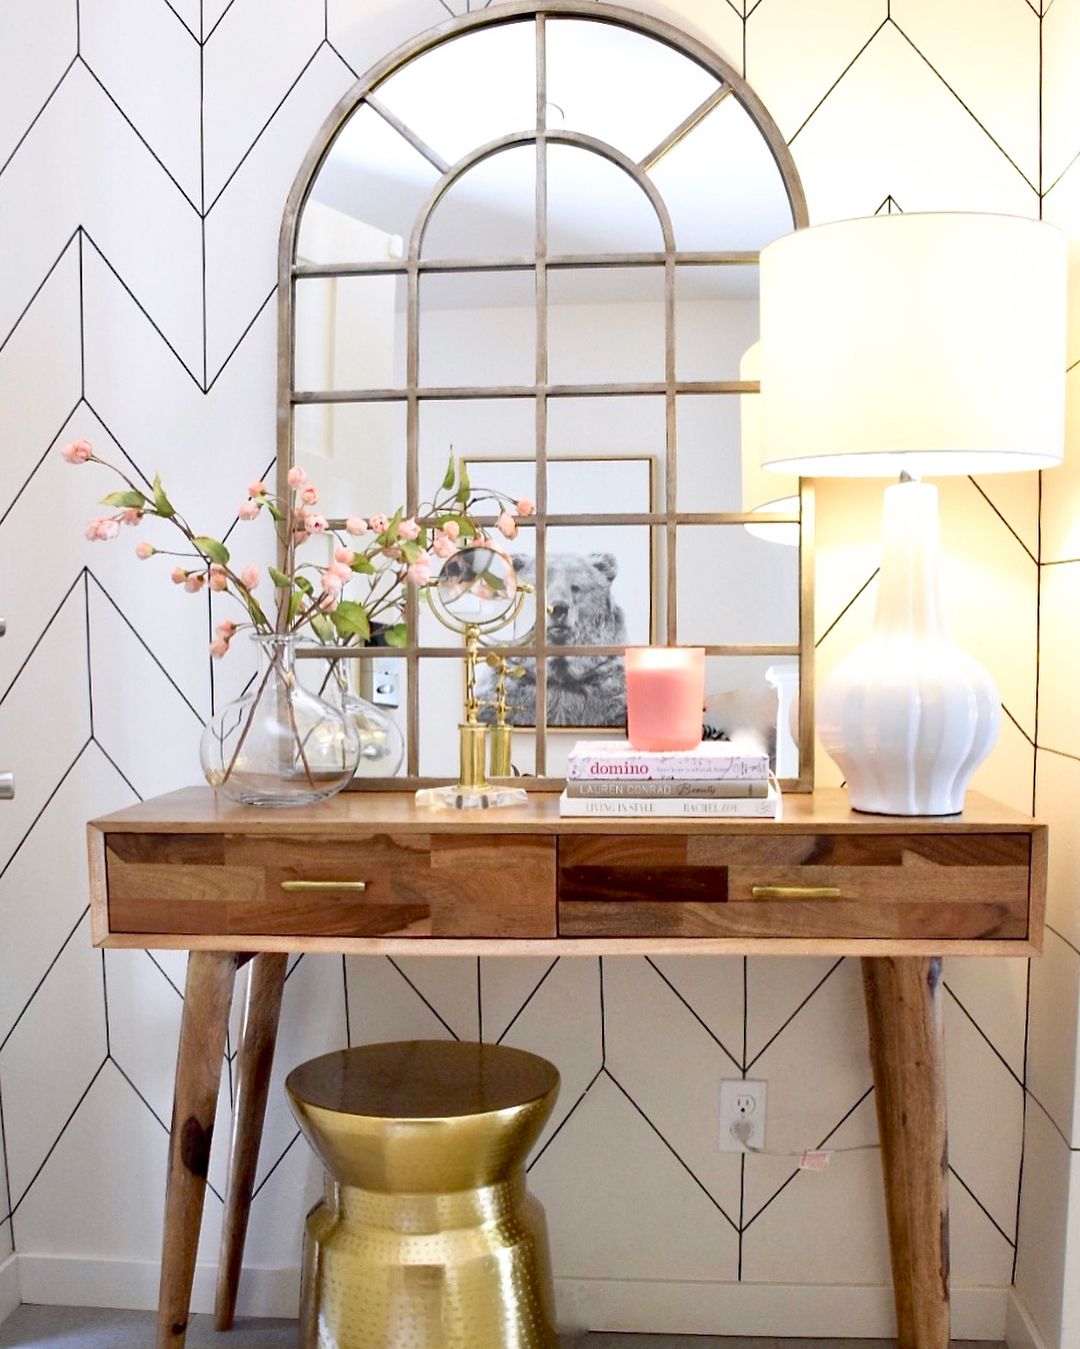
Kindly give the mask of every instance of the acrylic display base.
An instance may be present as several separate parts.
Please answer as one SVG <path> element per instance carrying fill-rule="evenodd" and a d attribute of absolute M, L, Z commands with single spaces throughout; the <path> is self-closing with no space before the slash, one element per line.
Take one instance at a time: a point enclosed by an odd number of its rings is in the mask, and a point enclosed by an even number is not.
<path fill-rule="evenodd" d="M 526 805 L 528 801 L 528 794 L 524 789 L 490 784 L 480 786 L 466 787 L 458 784 L 421 789 L 416 792 L 416 804 L 421 807 L 467 810 Z"/>

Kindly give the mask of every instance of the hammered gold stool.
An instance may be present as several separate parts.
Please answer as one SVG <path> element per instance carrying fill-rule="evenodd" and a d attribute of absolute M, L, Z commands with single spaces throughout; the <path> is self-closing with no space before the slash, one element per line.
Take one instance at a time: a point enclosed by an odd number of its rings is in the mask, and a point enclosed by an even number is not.
<path fill-rule="evenodd" d="M 544 1210 L 526 1188 L 525 1161 L 553 1108 L 560 1082 L 555 1067 L 537 1056 L 507 1047 L 460 1042 L 421 1041 L 370 1045 L 326 1055 L 297 1067 L 287 1078 L 286 1091 L 300 1127 L 328 1171 L 325 1197 L 307 1218 L 300 1330 L 300 1349 L 557 1349 Z"/>

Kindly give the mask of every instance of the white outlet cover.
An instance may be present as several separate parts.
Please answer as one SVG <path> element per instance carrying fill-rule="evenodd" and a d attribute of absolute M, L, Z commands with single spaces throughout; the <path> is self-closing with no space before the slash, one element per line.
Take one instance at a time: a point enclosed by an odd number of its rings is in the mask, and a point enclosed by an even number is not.
<path fill-rule="evenodd" d="M 721 1151 L 743 1153 L 765 1149 L 766 1138 L 767 1081 L 762 1080 L 740 1079 L 723 1079 L 720 1084 L 719 1146 Z M 732 1126 L 739 1120 L 746 1120 L 751 1127 L 746 1146 L 732 1134 Z"/>

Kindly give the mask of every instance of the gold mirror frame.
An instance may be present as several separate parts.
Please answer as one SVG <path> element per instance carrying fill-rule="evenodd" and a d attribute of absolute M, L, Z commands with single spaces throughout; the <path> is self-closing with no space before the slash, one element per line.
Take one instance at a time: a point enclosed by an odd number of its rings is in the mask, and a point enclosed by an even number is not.
<path fill-rule="evenodd" d="M 696 381 L 689 390 L 676 378 L 674 358 L 674 288 L 676 264 L 756 264 L 757 252 L 678 252 L 667 207 L 643 169 L 689 132 L 725 97 L 734 95 L 760 132 L 780 173 L 796 229 L 809 224 L 805 196 L 792 156 L 776 124 L 746 81 L 709 47 L 664 20 L 597 0 L 516 0 L 463 16 L 420 35 L 378 61 L 336 104 L 310 147 L 289 193 L 280 230 L 278 278 L 277 487 L 283 495 L 294 454 L 294 409 L 301 404 L 401 399 L 407 408 L 406 510 L 413 513 L 419 501 L 419 405 L 422 398 L 534 397 L 537 427 L 536 605 L 543 612 L 546 572 L 546 527 L 567 522 L 546 512 L 547 400 L 567 394 L 599 396 L 646 392 L 666 397 L 666 464 L 664 509 L 630 518 L 574 515 L 573 525 L 631 523 L 662 528 L 666 546 L 666 642 L 676 644 L 676 536 L 680 524 L 796 523 L 791 516 L 764 512 L 689 513 L 677 511 L 675 411 L 678 391 L 735 395 L 758 392 L 756 381 Z M 655 385 L 553 385 L 548 382 L 546 324 L 538 321 L 535 383 L 521 388 L 422 390 L 419 378 L 419 280 L 422 273 L 535 270 L 538 319 L 546 319 L 548 270 L 590 264 L 609 266 L 663 266 L 665 275 L 665 380 Z M 611 253 L 554 258 L 547 253 L 544 211 L 538 211 L 535 257 L 510 259 L 424 260 L 420 255 L 425 229 L 437 205 L 462 174 L 490 156 L 516 145 L 537 145 L 537 201 L 546 199 L 546 143 L 562 143 L 595 152 L 624 171 L 645 192 L 660 222 L 665 250 L 652 256 Z M 548 17 L 571 17 L 613 25 L 650 36 L 695 61 L 719 81 L 720 88 L 639 165 L 606 143 L 580 133 L 547 129 L 545 22 Z M 537 130 L 504 136 L 475 149 L 456 164 L 449 165 L 373 98 L 379 86 L 404 66 L 433 49 L 470 32 L 532 18 L 537 27 Z M 296 258 L 300 218 L 319 172 L 350 117 L 366 102 L 436 167 L 441 177 L 415 222 L 406 257 L 397 262 L 298 264 Z M 407 377 L 404 389 L 298 392 L 295 386 L 295 308 L 297 279 L 370 275 L 375 273 L 405 276 L 407 288 Z M 814 500 L 812 484 L 801 481 L 798 644 L 707 644 L 707 656 L 799 656 L 799 776 L 781 781 L 786 791 L 812 791 L 814 771 Z M 392 654 L 407 661 L 407 773 L 403 778 L 356 780 L 351 789 L 416 788 L 442 780 L 419 776 L 419 661 L 422 655 L 450 654 L 418 642 L 418 605 L 411 595 L 406 608 L 408 643 Z M 532 789 L 553 790 L 562 780 L 547 777 L 547 657 L 554 651 L 542 630 L 530 647 L 506 648 L 505 654 L 535 657 L 537 677 L 536 775 L 516 780 Z M 386 657 L 386 648 L 311 648 L 302 654 L 358 659 Z M 621 654 L 622 647 L 574 648 L 579 655 Z"/>

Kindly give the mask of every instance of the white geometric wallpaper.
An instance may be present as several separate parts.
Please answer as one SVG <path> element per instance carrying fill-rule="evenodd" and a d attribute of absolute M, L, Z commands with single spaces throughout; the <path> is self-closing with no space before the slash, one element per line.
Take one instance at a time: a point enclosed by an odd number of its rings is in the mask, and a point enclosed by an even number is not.
<path fill-rule="evenodd" d="M 210 612 L 119 549 L 83 541 L 90 486 L 57 458 L 56 447 L 79 435 L 148 478 L 158 471 L 213 530 L 229 531 L 222 509 L 273 455 L 276 241 L 283 201 L 304 151 L 333 102 L 386 50 L 468 6 L 433 0 L 12 0 L 0 6 L 0 551 L 8 634 L 0 645 L 0 760 L 16 772 L 18 796 L 0 811 L 0 1260 L 14 1241 L 26 1299 L 153 1305 L 183 957 L 91 950 L 82 826 L 87 818 L 196 779 L 199 724 L 245 677 L 242 665 L 209 666 Z M 765 959 L 307 959 L 292 964 L 248 1253 L 254 1271 L 240 1302 L 272 1311 L 294 1303 L 300 1224 L 318 1177 L 282 1098 L 280 1078 L 299 1059 L 346 1043 L 419 1034 L 497 1039 L 551 1056 L 564 1076 L 561 1099 L 531 1168 L 548 1213 L 564 1314 L 597 1327 L 773 1333 L 878 1334 L 888 1330 L 888 1260 L 872 1090 L 857 962 Z M 745 0 L 684 0 L 639 6 L 688 28 L 746 74 L 791 144 L 814 222 L 883 210 L 976 209 L 1039 215 L 1046 182 L 1046 215 L 1080 229 L 1080 0 L 943 0 Z M 1038 742 L 1040 803 L 1080 787 L 1080 725 L 1072 699 L 1080 557 L 1080 466 L 1040 479 L 1035 475 L 942 484 L 947 596 L 956 636 L 992 670 L 1007 709 L 1001 743 L 979 777 L 981 787 L 1027 811 L 1033 807 Z M 1029 1118 L 1051 1118 L 1069 1163 L 1080 1135 L 1071 1082 L 1046 1040 L 1027 1041 L 1028 962 L 952 962 L 946 972 L 954 1259 L 959 1331 L 997 1336 L 1016 1262 L 1021 1171 L 1054 1163 Z M 879 484 L 819 489 L 818 659 L 825 670 L 858 641 L 873 608 Z M 714 1142 L 719 1079 L 741 1073 L 769 1079 L 770 1149 L 781 1155 L 824 1144 L 845 1149 L 822 1176 L 795 1172 L 791 1157 L 721 1155 Z M 1036 995 L 1074 1025 L 1080 921 L 1057 838 L 1054 991 Z M 205 1307 L 220 1222 L 226 1090 L 195 1297 Z M 1034 1104 L 1023 1087 L 1038 1075 L 1048 1083 Z"/>

